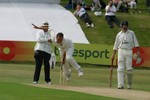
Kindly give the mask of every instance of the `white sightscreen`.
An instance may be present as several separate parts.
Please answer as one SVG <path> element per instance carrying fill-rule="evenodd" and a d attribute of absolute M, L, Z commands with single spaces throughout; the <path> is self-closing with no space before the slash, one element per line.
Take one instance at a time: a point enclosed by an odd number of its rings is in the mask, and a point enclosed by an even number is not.
<path fill-rule="evenodd" d="M 60 3 L 60 0 L 0 0 L 0 3 L 11 3 L 9 2 L 14 3 L 56 3 L 54 4 L 58 3 L 56 4 Z"/>
<path fill-rule="evenodd" d="M 35 38 L 37 30 L 32 27 L 31 23 L 33 23 L 39 26 L 45 21 L 48 21 L 50 25 L 55 31 L 56 33 L 58 32 L 62 32 L 66 35 L 65 36 L 70 38 L 76 43 L 89 43 L 79 24 L 78 25 L 78 20 L 74 17 L 72 13 L 65 9 L 61 6 L 57 4 L 53 4 L 37 3 L 0 3 L 0 40 L 22 41 L 35 41 Z"/>

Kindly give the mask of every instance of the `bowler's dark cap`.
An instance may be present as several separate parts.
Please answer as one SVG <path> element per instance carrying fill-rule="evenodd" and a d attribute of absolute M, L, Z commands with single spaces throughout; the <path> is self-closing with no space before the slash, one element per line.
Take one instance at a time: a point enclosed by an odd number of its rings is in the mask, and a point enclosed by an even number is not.
<path fill-rule="evenodd" d="M 60 36 L 63 37 L 64 36 L 62 32 L 58 32 L 60 33 L 57 33 L 56 37 Z"/>

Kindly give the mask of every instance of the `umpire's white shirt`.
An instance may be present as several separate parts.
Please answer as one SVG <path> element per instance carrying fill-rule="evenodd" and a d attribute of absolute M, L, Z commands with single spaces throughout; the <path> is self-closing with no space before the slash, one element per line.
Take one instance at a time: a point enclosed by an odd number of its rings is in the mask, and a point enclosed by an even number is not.
<path fill-rule="evenodd" d="M 44 32 L 43 30 L 39 30 L 36 35 L 36 42 L 37 42 L 34 49 L 35 51 L 38 50 L 43 51 L 47 53 L 51 54 L 52 50 L 51 52 L 51 47 L 49 42 L 48 41 L 50 38 L 51 40 L 51 34 L 50 34 L 52 30 L 48 30 L 48 32 Z"/>
<path fill-rule="evenodd" d="M 132 48 L 140 46 L 139 45 L 139 44 L 135 35 L 133 31 L 129 30 L 124 33 L 123 31 L 121 31 L 119 32 L 116 37 L 115 43 L 113 48 L 114 50 L 123 49 L 132 50 Z"/>

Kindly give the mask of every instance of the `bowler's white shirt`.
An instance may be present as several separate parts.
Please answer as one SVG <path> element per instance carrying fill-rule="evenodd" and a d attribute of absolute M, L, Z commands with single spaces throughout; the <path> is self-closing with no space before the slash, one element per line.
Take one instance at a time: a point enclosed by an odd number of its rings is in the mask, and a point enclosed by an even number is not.
<path fill-rule="evenodd" d="M 125 32 L 121 31 L 117 34 L 115 41 L 114 47 L 113 48 L 114 50 L 118 50 L 119 48 L 122 49 L 126 49 L 131 50 L 135 47 L 138 47 L 139 45 L 139 44 L 135 35 L 133 31 L 129 30 L 126 31 L 128 32 L 123 33 Z"/>
<path fill-rule="evenodd" d="M 61 43 L 57 43 L 55 38 L 54 42 L 53 40 L 53 44 L 60 49 L 64 51 L 66 51 L 73 46 L 73 44 L 72 40 L 69 39 L 64 37 Z"/>

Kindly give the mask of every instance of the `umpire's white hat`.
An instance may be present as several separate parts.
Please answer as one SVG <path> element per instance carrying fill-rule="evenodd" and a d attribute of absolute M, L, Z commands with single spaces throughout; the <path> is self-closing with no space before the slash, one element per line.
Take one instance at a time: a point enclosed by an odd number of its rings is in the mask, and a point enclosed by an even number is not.
<path fill-rule="evenodd" d="M 42 26 L 45 27 L 49 27 L 49 23 L 46 21 L 47 22 L 43 22 Z"/>

